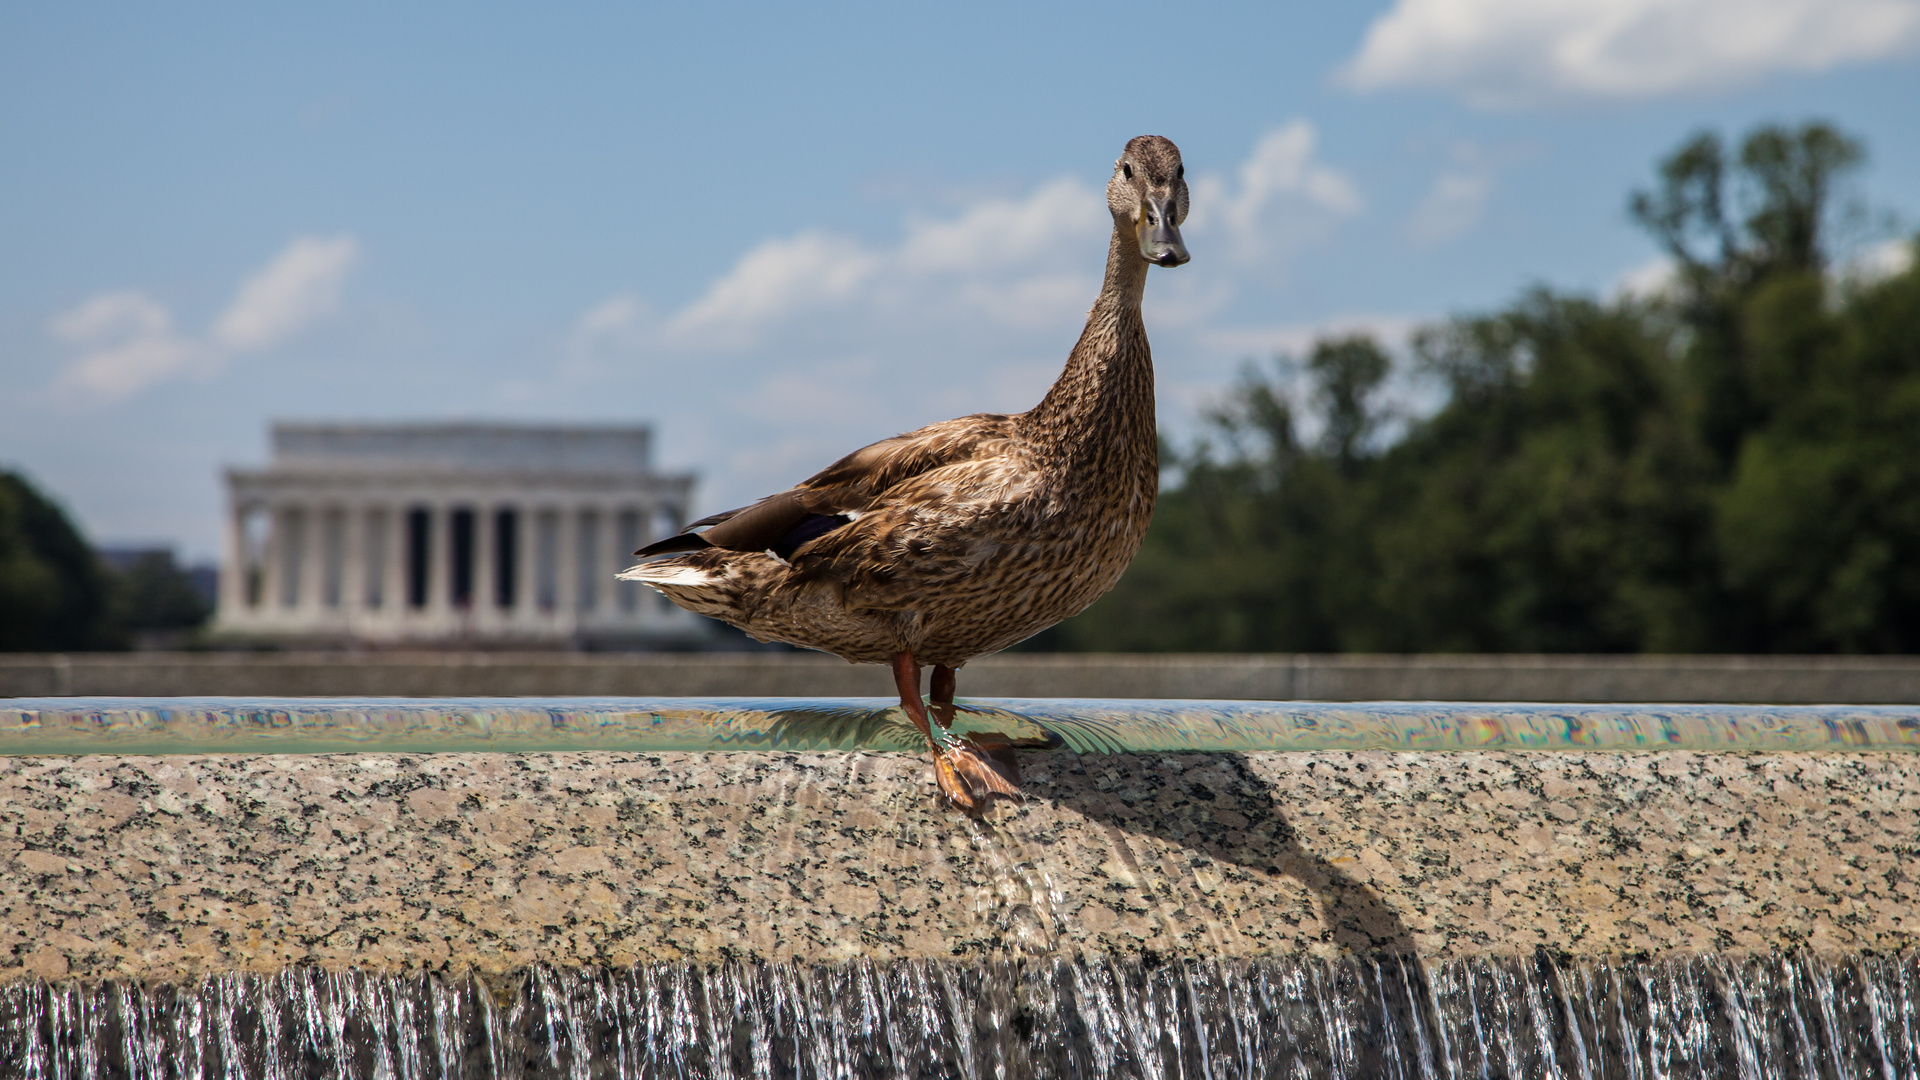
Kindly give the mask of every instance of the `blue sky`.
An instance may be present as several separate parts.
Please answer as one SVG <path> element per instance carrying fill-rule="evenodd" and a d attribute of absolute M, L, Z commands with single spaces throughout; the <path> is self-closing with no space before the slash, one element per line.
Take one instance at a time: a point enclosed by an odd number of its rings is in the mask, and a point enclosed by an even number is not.
<path fill-rule="evenodd" d="M 1394 338 L 1421 321 L 1499 305 L 1534 282 L 1604 294 L 1659 255 L 1623 212 L 1659 157 L 1699 128 L 1734 134 L 1761 120 L 1829 119 L 1866 140 L 1871 155 L 1856 192 L 1910 230 L 1920 217 L 1920 0 L 1403 0 L 1370 5 L 839 5 L 824 7 L 574 5 L 565 11 L 480 6 L 24 5 L 0 7 L 0 466 L 22 469 L 62 500 L 96 542 L 163 540 L 200 559 L 217 554 L 223 466 L 261 463 L 270 419 L 635 419 L 656 425 L 662 467 L 699 471 L 701 506 L 717 510 L 791 482 L 855 445 L 955 414 L 1027 408 L 1057 372 L 1096 289 L 1108 224 L 1098 192 L 1124 139 L 1151 131 L 1177 140 L 1195 180 L 1189 267 L 1154 273 L 1147 300 L 1166 427 L 1183 432 L 1245 362 L 1354 326 Z M 1850 238 L 1865 253 L 1898 230 L 1882 227 Z"/>

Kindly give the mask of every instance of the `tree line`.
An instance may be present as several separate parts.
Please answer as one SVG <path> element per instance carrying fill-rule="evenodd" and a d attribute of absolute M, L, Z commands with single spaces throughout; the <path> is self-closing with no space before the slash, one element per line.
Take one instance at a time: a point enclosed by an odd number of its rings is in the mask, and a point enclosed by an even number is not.
<path fill-rule="evenodd" d="M 168 552 L 148 552 L 120 567 L 111 566 L 93 550 L 58 505 L 18 473 L 0 469 L 0 651 L 71 651 L 127 648 L 144 635 L 183 642 L 208 619 L 212 610 Z"/>
<path fill-rule="evenodd" d="M 1190 447 L 1162 446 L 1171 477 L 1139 557 L 1117 587 L 1087 612 L 1029 643 L 1028 648 L 1125 651 L 1902 653 L 1920 649 L 1920 266 L 1874 278 L 1836 273 L 1829 259 L 1833 232 L 1854 219 L 1839 192 L 1864 155 L 1859 142 L 1823 123 L 1758 127 L 1732 147 L 1711 133 L 1694 137 L 1659 165 L 1655 185 L 1630 197 L 1629 212 L 1672 257 L 1673 281 L 1655 294 L 1600 299 L 1537 287 L 1502 310 L 1452 319 L 1417 332 L 1410 344 L 1414 371 L 1443 390 L 1443 405 L 1416 417 L 1397 416 L 1386 388 L 1394 361 L 1366 335 L 1320 340 L 1305 357 L 1245 375 Z"/>

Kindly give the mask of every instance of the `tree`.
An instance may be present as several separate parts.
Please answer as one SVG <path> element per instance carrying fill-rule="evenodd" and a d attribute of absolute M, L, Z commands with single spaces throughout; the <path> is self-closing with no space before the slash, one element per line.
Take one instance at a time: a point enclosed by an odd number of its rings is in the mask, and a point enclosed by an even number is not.
<path fill-rule="evenodd" d="M 1747 432 L 1764 423 L 1783 398 L 1793 395 L 1798 373 L 1776 361 L 1807 356 L 1803 343 L 1784 341 L 1778 331 L 1818 323 L 1825 290 L 1826 242 L 1835 184 L 1865 159 L 1860 143 L 1824 124 L 1812 122 L 1794 130 L 1768 124 L 1749 133 L 1731 165 L 1717 135 L 1702 133 L 1685 144 L 1660 166 L 1661 188 L 1632 195 L 1629 211 L 1675 258 L 1684 295 L 1682 311 L 1696 338 L 1686 360 L 1702 410 L 1703 433 L 1722 467 L 1730 467 Z M 1769 344 L 1785 345 L 1765 355 Z"/>
<path fill-rule="evenodd" d="M 1770 419 L 1744 433 L 1725 482 L 1715 494 L 1715 538 L 1721 577 L 1737 608 L 1741 622 L 1729 645 L 1773 651 L 1912 652 L 1920 649 L 1920 268 L 1852 291 L 1833 310 L 1809 297 L 1757 294 L 1748 314 L 1756 344 L 1754 369 L 1775 386 Z"/>
<path fill-rule="evenodd" d="M 0 651 L 95 649 L 104 643 L 102 619 L 106 609 L 107 584 L 102 570 L 89 547 L 59 508 L 16 473 L 0 471 Z"/>
<path fill-rule="evenodd" d="M 1373 407 L 1372 400 L 1391 369 L 1391 357 L 1369 336 L 1357 335 L 1317 342 L 1306 364 L 1315 380 L 1315 401 L 1326 421 L 1321 450 L 1347 475 L 1356 472 L 1365 457 L 1369 442 L 1386 417 Z"/>
<path fill-rule="evenodd" d="M 211 607 L 195 587 L 189 574 L 176 564 L 172 551 L 160 549 L 140 552 L 123 562 L 117 561 L 109 568 L 108 612 L 106 621 L 110 636 L 116 640 L 144 640 L 149 648 L 155 642 L 177 642 L 203 625 L 212 614 Z"/>
<path fill-rule="evenodd" d="M 1633 303 L 1606 305 L 1540 290 L 1498 315 L 1462 319 L 1417 335 L 1414 350 L 1422 367 L 1445 381 L 1449 403 L 1383 455 L 1369 480 L 1367 521 L 1347 543 L 1370 551 L 1368 606 L 1343 639 L 1348 648 L 1377 651 L 1565 651 L 1684 650 L 1705 645 L 1706 635 L 1697 624 L 1704 510 L 1703 456 L 1690 430 L 1671 356 L 1675 335 L 1672 323 Z"/>

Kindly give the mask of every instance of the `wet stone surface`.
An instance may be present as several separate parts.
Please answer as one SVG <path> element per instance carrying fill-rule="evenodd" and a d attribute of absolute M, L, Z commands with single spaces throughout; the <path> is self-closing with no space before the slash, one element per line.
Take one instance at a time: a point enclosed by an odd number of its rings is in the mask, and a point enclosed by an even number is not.
<path fill-rule="evenodd" d="M 645 961 L 984 958 L 1046 953 L 1244 956 L 1415 953 L 1435 959 L 1551 952 L 1576 956 L 1790 950 L 1823 956 L 1920 948 L 1920 761 L 1908 754 L 1460 753 L 1035 754 L 1023 759 L 1029 799 L 973 822 L 937 802 L 927 761 L 913 754 L 530 754 L 0 758 L 0 977 L 171 980 L 219 971 L 275 971 L 296 963 L 377 971 L 518 971 L 530 965 L 621 966 Z"/>

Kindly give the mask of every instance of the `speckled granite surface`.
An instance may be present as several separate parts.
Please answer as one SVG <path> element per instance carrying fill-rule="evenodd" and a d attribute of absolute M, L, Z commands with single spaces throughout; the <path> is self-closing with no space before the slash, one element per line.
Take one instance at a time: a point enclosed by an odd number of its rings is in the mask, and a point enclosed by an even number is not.
<path fill-rule="evenodd" d="M 1880 952 L 1920 948 L 1920 758 L 1906 754 L 1326 753 L 1027 757 L 1028 800 L 977 824 L 938 805 L 924 759 L 898 754 L 489 754 L 0 758 L 0 982 L 25 976 L 166 979 L 225 969 L 272 970 L 293 963 L 385 969 L 515 970 L 530 964 L 624 964 L 645 958 L 880 958 L 1056 949 L 1229 955 L 1413 950 L 1436 958 L 1551 949 L 1573 954 L 1745 951 Z"/>

